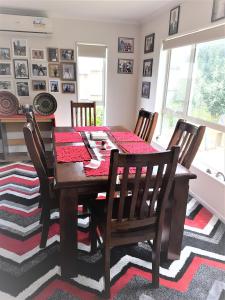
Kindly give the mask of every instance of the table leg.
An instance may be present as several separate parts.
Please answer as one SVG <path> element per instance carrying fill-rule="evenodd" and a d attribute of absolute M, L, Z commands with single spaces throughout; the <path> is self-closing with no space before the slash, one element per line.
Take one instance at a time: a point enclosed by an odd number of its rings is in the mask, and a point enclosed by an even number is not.
<path fill-rule="evenodd" d="M 61 275 L 65 277 L 71 277 L 76 276 L 76 272 L 77 272 L 76 268 L 77 248 L 77 210 L 76 212 L 78 201 L 78 197 L 76 189 L 62 189 L 60 192 L 60 251 L 61 271 Z"/>
<path fill-rule="evenodd" d="M 187 202 L 189 190 L 189 180 L 184 178 L 180 178 L 175 180 L 174 184 L 172 189 L 168 207 L 166 211 L 165 218 L 162 240 L 162 260 L 174 260 L 179 259 L 182 245 L 182 240 L 183 236 L 184 226 L 186 211 Z"/>

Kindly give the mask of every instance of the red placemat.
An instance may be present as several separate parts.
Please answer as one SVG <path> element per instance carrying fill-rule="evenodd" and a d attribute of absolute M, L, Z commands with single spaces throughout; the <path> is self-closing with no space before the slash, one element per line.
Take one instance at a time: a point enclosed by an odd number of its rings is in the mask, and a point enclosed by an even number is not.
<path fill-rule="evenodd" d="M 85 146 L 60 146 L 56 147 L 57 162 L 81 162 L 92 159 L 88 151 Z"/>
<path fill-rule="evenodd" d="M 106 158 L 105 161 L 101 161 L 101 164 L 99 168 L 97 169 L 91 169 L 87 167 L 87 169 L 85 166 L 90 162 L 85 162 L 84 164 L 84 169 L 86 176 L 108 176 L 109 172 L 110 163 L 110 159 L 108 158 Z M 131 174 L 134 174 L 136 172 L 136 168 L 131 167 L 129 170 L 130 175 Z M 121 167 L 119 168 L 118 169 L 118 174 L 123 174 L 123 168 Z M 146 168 L 145 166 L 142 170 L 142 173 L 146 173 Z"/>
<path fill-rule="evenodd" d="M 110 131 L 110 128 L 106 126 L 77 126 L 73 128 L 75 129 L 73 130 L 78 131 Z"/>
<path fill-rule="evenodd" d="M 145 153 L 150 153 L 157 152 L 157 150 L 151 146 L 144 142 L 140 142 L 138 143 L 120 143 L 119 145 L 125 152 L 138 154 Z"/>
<path fill-rule="evenodd" d="M 67 143 L 74 142 L 82 142 L 83 140 L 80 134 L 81 133 L 75 132 L 55 132 L 55 142 L 58 143 L 65 143 L 69 142 Z"/>
<path fill-rule="evenodd" d="M 123 142 L 143 142 L 143 140 L 139 137 L 133 133 L 131 132 L 112 132 L 111 134 L 115 139 L 116 141 Z"/>

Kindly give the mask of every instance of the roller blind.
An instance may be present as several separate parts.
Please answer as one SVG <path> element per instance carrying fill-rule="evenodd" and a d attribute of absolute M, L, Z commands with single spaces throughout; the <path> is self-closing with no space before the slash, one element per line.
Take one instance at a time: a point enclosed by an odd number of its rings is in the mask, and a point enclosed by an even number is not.
<path fill-rule="evenodd" d="M 177 36 L 173 38 L 169 38 L 163 41 L 163 50 L 167 50 L 170 49 L 199 43 L 212 41 L 213 40 L 221 39 L 225 38 L 225 24 L 221 24 L 216 26 L 199 30 L 194 32 L 189 33 Z"/>
<path fill-rule="evenodd" d="M 78 47 L 78 56 L 83 57 L 88 57 L 105 58 L 106 56 L 106 46 L 102 45 L 95 45 L 79 44 Z"/>

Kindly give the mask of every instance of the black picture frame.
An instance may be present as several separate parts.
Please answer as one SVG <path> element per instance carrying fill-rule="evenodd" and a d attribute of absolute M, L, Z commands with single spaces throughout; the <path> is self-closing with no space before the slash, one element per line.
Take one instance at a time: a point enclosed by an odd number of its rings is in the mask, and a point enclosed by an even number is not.
<path fill-rule="evenodd" d="M 214 22 L 225 18 L 225 0 L 213 0 L 213 5 L 212 9 L 211 22 Z"/>
<path fill-rule="evenodd" d="M 154 52 L 154 47 L 155 33 L 151 33 L 153 34 L 150 34 L 146 36 L 145 35 L 144 51 L 145 54 L 148 53 Z"/>
<path fill-rule="evenodd" d="M 134 53 L 134 38 L 122 37 L 118 37 L 118 52 L 121 53 Z"/>
<path fill-rule="evenodd" d="M 142 82 L 141 97 L 143 98 L 147 98 L 147 100 L 150 96 L 150 94 L 151 82 L 144 81 Z"/>
<path fill-rule="evenodd" d="M 14 59 L 13 61 L 14 67 L 14 71 L 15 79 L 29 79 L 29 75 L 28 60 L 26 59 Z M 20 62 L 20 67 L 19 65 Z M 24 63 L 24 67 L 23 65 Z"/>
<path fill-rule="evenodd" d="M 120 74 L 133 74 L 133 69 L 134 61 L 133 59 L 129 59 L 119 58 L 118 60 L 117 73 Z"/>
<path fill-rule="evenodd" d="M 47 48 L 48 62 L 58 62 L 59 60 L 59 53 L 58 48 Z"/>
<path fill-rule="evenodd" d="M 145 59 L 143 62 L 143 77 L 151 77 L 152 75 L 153 62 L 153 58 L 149 59 Z"/>
<path fill-rule="evenodd" d="M 180 6 L 177 6 L 170 10 L 169 28 L 169 35 L 173 35 L 177 33 L 178 33 L 179 22 L 180 10 Z"/>
<path fill-rule="evenodd" d="M 60 65 L 60 76 L 61 80 L 66 81 L 76 81 L 76 64 L 73 62 L 61 62 Z"/>
<path fill-rule="evenodd" d="M 68 82 L 64 82 L 63 84 L 62 82 L 62 93 L 75 93 L 75 83 Z"/>

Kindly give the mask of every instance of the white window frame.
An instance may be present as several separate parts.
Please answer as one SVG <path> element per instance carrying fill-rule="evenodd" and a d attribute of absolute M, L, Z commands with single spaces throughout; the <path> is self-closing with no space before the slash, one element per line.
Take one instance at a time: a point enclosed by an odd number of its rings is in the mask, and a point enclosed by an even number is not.
<path fill-rule="evenodd" d="M 169 114 L 180 119 L 184 119 L 188 121 L 196 124 L 200 124 L 208 127 L 209 128 L 225 133 L 225 126 L 211 122 L 198 118 L 188 115 L 188 108 L 190 103 L 190 99 L 192 83 L 193 68 L 194 66 L 196 52 L 196 48 L 197 44 L 193 45 L 192 44 L 190 59 L 187 81 L 186 91 L 183 108 L 183 111 L 175 111 L 167 107 L 166 106 L 168 87 L 169 77 L 171 58 L 171 53 L 172 49 L 167 50 L 167 54 L 166 75 L 164 89 L 162 108 L 162 116 L 160 130 L 160 136 L 162 133 L 162 127 L 164 116 L 167 114 Z"/>

